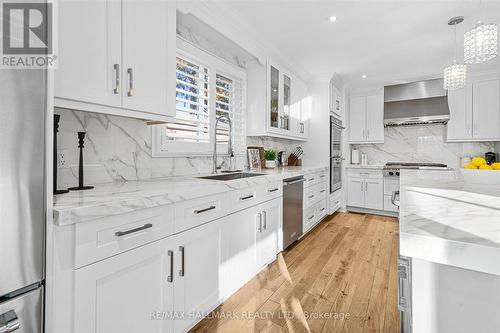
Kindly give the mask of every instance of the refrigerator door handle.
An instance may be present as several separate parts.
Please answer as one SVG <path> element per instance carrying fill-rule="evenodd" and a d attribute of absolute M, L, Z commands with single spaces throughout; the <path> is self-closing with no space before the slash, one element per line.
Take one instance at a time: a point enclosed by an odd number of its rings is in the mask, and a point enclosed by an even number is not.
<path fill-rule="evenodd" d="M 4 313 L 0 315 L 0 333 L 6 333 L 13 332 L 20 328 L 20 323 L 16 313 L 13 309 L 9 311 Z"/>

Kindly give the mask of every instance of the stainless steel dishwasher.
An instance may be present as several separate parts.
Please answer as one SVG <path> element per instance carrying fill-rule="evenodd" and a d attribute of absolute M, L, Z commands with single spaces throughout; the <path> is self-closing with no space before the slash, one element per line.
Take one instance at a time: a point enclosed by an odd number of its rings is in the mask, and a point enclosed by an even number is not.
<path fill-rule="evenodd" d="M 283 208 L 284 212 L 283 215 L 283 249 L 285 249 L 300 237 L 303 233 L 303 182 L 306 180 L 301 176 L 299 177 L 285 179 L 283 185 Z"/>

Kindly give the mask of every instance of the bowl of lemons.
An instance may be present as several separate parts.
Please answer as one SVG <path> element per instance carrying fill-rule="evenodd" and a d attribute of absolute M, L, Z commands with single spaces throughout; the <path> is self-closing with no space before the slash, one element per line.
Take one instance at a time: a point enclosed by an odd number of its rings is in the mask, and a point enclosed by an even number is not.
<path fill-rule="evenodd" d="M 466 165 L 463 167 L 464 169 L 483 170 L 500 170 L 500 163 L 493 163 L 490 165 L 488 165 L 485 159 L 481 157 L 476 157 L 472 159 L 470 164 Z"/>

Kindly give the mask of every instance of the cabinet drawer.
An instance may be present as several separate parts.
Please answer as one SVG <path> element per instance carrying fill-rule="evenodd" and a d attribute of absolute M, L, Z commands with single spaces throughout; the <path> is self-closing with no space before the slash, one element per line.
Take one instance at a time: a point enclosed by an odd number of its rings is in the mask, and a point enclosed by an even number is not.
<path fill-rule="evenodd" d="M 229 203 L 229 208 L 231 212 L 235 212 L 252 206 L 262 201 L 262 198 L 260 198 L 259 194 L 262 194 L 263 190 L 258 186 L 241 189 L 230 193 Z"/>
<path fill-rule="evenodd" d="M 229 202 L 225 202 L 227 199 L 229 194 L 221 194 L 187 201 L 176 204 L 175 213 L 175 232 L 177 233 L 197 226 L 213 220 L 217 219 L 226 215 L 230 205 Z"/>
<path fill-rule="evenodd" d="M 282 181 L 278 181 L 268 184 L 259 186 L 258 190 L 257 191 L 258 200 L 261 201 L 265 201 L 273 199 L 283 195 L 283 183 Z"/>
<path fill-rule="evenodd" d="M 304 189 L 303 200 L 303 208 L 306 209 L 313 205 L 313 204 L 317 199 L 317 191 L 316 187 L 311 187 Z"/>
<path fill-rule="evenodd" d="M 321 200 L 315 207 L 315 223 L 320 221 L 323 217 L 325 217 L 327 212 L 326 211 L 327 202 L 325 198 L 324 200 Z"/>
<path fill-rule="evenodd" d="M 320 200 L 325 199 L 327 194 L 326 183 L 321 183 L 317 185 L 316 189 L 316 196 L 317 200 Z"/>
<path fill-rule="evenodd" d="M 307 232 L 315 222 L 316 220 L 316 211 L 315 207 L 312 207 L 304 211 L 303 220 L 303 232 Z"/>
<path fill-rule="evenodd" d="M 318 172 L 304 175 L 305 180 L 304 184 L 304 188 L 307 188 L 311 186 L 315 185 L 319 183 L 323 183 L 323 181 L 326 185 L 326 171 L 320 171 L 322 172 Z"/>
<path fill-rule="evenodd" d="M 161 206 L 100 219 L 90 222 L 76 224 L 76 232 L 75 268 L 81 267 L 153 241 L 165 237 L 174 233 L 174 212 L 172 206 Z"/>
<path fill-rule="evenodd" d="M 383 174 L 382 170 L 374 169 L 348 169 L 348 177 L 367 178 L 373 178 L 377 179 L 379 178 L 383 178 Z"/>

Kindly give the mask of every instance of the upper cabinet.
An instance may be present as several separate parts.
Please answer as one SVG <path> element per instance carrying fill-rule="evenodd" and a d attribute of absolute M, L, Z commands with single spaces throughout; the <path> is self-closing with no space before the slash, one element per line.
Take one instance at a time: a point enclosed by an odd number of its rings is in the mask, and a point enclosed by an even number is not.
<path fill-rule="evenodd" d="M 341 106 L 341 94 L 339 90 L 334 84 L 331 79 L 329 86 L 329 106 L 330 112 L 331 112 L 336 116 L 340 118 L 342 117 Z"/>
<path fill-rule="evenodd" d="M 176 14 L 175 1 L 137 1 L 133 0 L 79 1 L 62 0 L 58 4 L 59 31 L 58 40 L 59 55 L 58 67 L 55 71 L 55 106 L 148 119 L 163 119 L 162 117 L 175 115 L 175 94 Z"/>
<path fill-rule="evenodd" d="M 465 88 L 448 92 L 448 101 L 450 112 L 450 120 L 447 126 L 447 141 L 500 141 L 500 80 L 489 80 L 470 83 Z"/>
<path fill-rule="evenodd" d="M 247 135 L 252 136 L 271 136 L 302 140 L 307 140 L 307 120 L 309 116 L 310 108 L 307 85 L 296 76 L 282 66 L 274 62 L 268 60 L 266 66 L 262 66 L 256 62 L 249 62 L 247 70 L 247 77 L 248 93 L 247 98 L 248 102 L 247 115 Z"/>
<path fill-rule="evenodd" d="M 384 102 L 383 92 L 376 92 L 378 93 L 356 96 L 352 96 L 350 100 L 349 127 L 349 143 L 384 143 L 384 126 L 383 122 Z"/>

